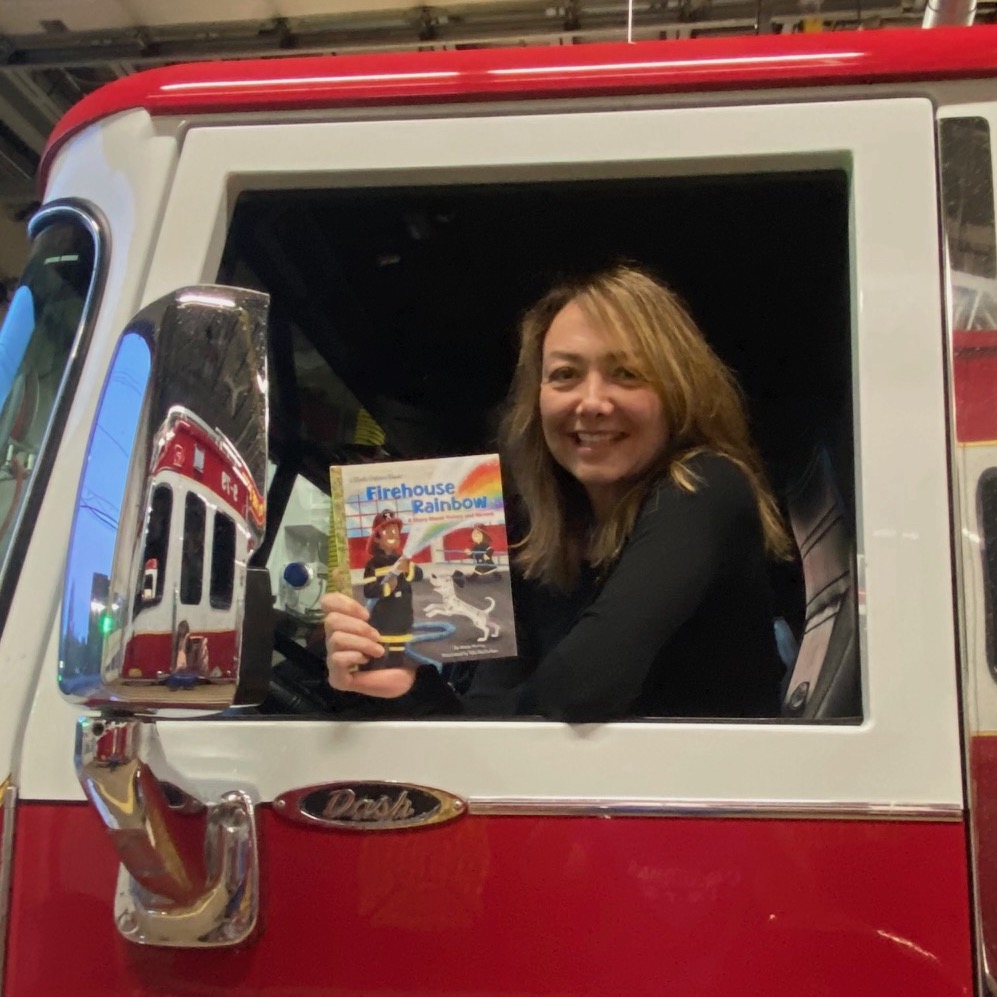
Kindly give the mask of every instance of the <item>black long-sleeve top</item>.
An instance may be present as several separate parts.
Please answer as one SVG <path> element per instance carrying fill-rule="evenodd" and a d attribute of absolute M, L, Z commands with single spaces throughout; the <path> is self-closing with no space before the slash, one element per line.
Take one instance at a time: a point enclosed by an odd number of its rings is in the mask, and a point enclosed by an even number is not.
<path fill-rule="evenodd" d="M 618 561 L 601 585 L 589 573 L 571 593 L 517 579 L 514 590 L 519 658 L 477 663 L 469 691 L 458 701 L 430 667 L 420 669 L 412 691 L 392 704 L 391 714 L 461 713 L 486 716 L 536 715 L 573 722 L 600 721 L 630 717 L 773 717 L 779 714 L 779 687 L 784 670 L 777 653 L 762 531 L 754 495 L 742 470 L 724 457 L 703 453 L 688 463 L 698 482 L 693 493 L 666 479 L 657 484 L 647 498 Z"/>

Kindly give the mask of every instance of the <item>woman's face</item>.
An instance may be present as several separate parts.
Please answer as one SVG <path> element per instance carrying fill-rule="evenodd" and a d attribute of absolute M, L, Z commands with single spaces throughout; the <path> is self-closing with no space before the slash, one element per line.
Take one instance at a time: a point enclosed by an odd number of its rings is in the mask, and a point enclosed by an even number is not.
<path fill-rule="evenodd" d="M 481 531 L 474 528 L 471 533 L 471 537 L 472 543 L 480 543 L 483 539 L 483 535 Z"/>
<path fill-rule="evenodd" d="M 544 437 L 554 459 L 583 485 L 597 515 L 607 514 L 631 481 L 659 457 L 667 438 L 662 402 L 655 390 L 635 371 L 632 358 L 620 354 L 602 327 L 589 318 L 578 304 L 571 302 L 556 314 L 544 340 L 539 408 Z"/>

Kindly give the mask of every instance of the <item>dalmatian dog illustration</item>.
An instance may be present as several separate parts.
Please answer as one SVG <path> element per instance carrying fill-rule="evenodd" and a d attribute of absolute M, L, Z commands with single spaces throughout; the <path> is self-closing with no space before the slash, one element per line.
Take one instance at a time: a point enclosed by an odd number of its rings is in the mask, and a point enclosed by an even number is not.
<path fill-rule="evenodd" d="M 453 576 L 430 573 L 428 577 L 431 585 L 441 601 L 428 604 L 423 611 L 427 617 L 444 616 L 463 616 L 469 619 L 473 625 L 482 631 L 482 636 L 476 638 L 476 642 L 484 642 L 491 638 L 497 638 L 500 634 L 500 626 L 488 618 L 495 605 L 495 600 L 487 596 L 488 608 L 480 608 L 465 601 L 459 597 L 456 590 L 458 586 L 463 586 L 463 572 L 455 571 Z"/>

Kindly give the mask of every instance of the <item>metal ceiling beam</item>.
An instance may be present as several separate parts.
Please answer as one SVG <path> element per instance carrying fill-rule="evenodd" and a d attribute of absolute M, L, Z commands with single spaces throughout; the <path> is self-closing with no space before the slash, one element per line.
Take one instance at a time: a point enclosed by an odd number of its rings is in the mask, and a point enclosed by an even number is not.
<path fill-rule="evenodd" d="M 124 66 L 138 68 L 179 61 L 276 56 L 291 54 L 321 54 L 531 44 L 564 44 L 627 38 L 627 3 L 618 1 L 588 4 L 573 0 L 556 7 L 546 0 L 525 3 L 479 5 L 458 13 L 435 7 L 420 7 L 385 13 L 182 25 L 123 30 L 34 34 L 3 39 L 0 48 L 0 69 L 57 70 L 103 66 L 116 77 Z M 665 37 L 680 30 L 683 35 L 712 34 L 720 30 L 748 33 L 791 28 L 814 16 L 830 27 L 855 27 L 872 18 L 876 23 L 919 24 L 925 0 L 898 1 L 871 9 L 859 0 L 827 0 L 816 9 L 804 0 L 645 0 L 634 5 L 634 38 Z M 980 5 L 981 17 L 997 9 L 997 0 L 987 0 Z"/>
<path fill-rule="evenodd" d="M 65 109 L 65 105 L 55 101 L 24 71 L 0 72 L 0 120 L 16 133 L 24 144 L 36 153 L 41 153 L 51 128 Z"/>

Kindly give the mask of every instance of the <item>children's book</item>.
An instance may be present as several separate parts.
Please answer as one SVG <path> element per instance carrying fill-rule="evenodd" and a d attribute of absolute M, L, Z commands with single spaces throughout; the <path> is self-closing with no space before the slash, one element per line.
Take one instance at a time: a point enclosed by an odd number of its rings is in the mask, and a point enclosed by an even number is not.
<path fill-rule="evenodd" d="M 498 455 L 486 455 L 336 466 L 330 467 L 331 509 L 329 588 L 350 594 L 368 608 L 371 623 L 380 633 L 387 653 L 366 667 L 391 667 L 403 664 L 432 664 L 450 676 L 454 664 L 516 656 L 516 645 L 505 516 Z"/>

